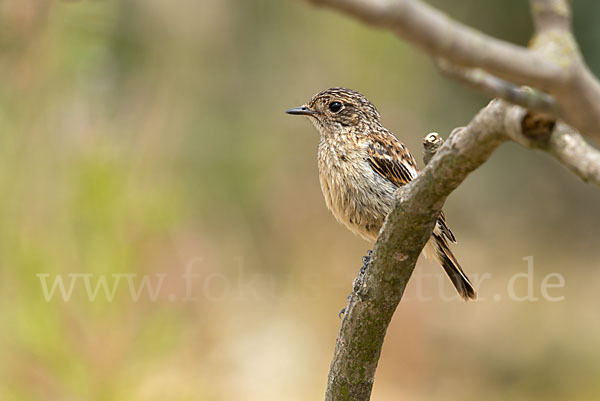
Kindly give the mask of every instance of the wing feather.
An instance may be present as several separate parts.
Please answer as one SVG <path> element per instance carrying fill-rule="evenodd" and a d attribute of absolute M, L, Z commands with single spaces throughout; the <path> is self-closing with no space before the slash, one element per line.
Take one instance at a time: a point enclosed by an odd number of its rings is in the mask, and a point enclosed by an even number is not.
<path fill-rule="evenodd" d="M 368 156 L 367 160 L 372 169 L 383 178 L 388 180 L 398 187 L 402 186 L 414 179 L 418 174 L 418 168 L 415 160 L 406 147 L 391 134 L 386 132 L 385 135 L 380 136 L 370 142 L 367 151 Z M 437 223 L 442 235 L 449 241 L 455 243 L 456 239 L 453 233 L 447 225 L 444 213 L 442 211 Z"/>
<path fill-rule="evenodd" d="M 416 177 L 418 173 L 418 169 L 415 160 L 403 144 L 396 139 L 391 133 L 380 137 L 370 142 L 367 151 L 368 156 L 367 161 L 376 173 L 388 180 L 398 187 L 404 185 Z"/>
<path fill-rule="evenodd" d="M 440 228 L 441 232 L 450 242 L 455 243 L 456 243 L 456 239 L 453 233 L 447 225 L 444 212 L 440 211 L 440 216 L 438 220 L 438 224 Z"/>

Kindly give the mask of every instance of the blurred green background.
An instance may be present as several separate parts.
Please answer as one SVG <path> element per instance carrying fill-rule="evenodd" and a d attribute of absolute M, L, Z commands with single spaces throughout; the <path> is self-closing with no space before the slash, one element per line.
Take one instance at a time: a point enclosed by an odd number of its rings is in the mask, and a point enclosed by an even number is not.
<path fill-rule="evenodd" d="M 361 90 L 380 108 L 384 123 L 420 157 L 421 139 L 432 130 L 447 135 L 454 127 L 466 124 L 487 99 L 441 77 L 426 57 L 388 33 L 368 28 L 337 14 L 296 1 L 238 0 L 129 0 L 80 1 L 0 0 L 0 271 L 0 400 L 305 400 L 322 398 L 339 323 L 338 316 L 369 244 L 351 235 L 329 215 L 321 196 L 315 164 L 318 136 L 309 122 L 283 114 L 284 109 L 302 104 L 315 92 L 333 85 Z M 600 191 L 579 181 L 548 156 L 507 143 L 451 196 L 446 205 L 447 218 L 458 238 L 457 255 L 471 277 L 488 277 L 479 285 L 481 301 L 469 304 L 445 300 L 453 291 L 438 266 L 422 259 L 389 329 L 374 386 L 373 400 L 600 400 L 599 236 L 600 232 Z M 532 32 L 526 1 L 438 0 L 432 3 L 458 19 L 506 40 L 525 45 Z M 574 1 L 576 33 L 591 68 L 600 76 L 600 3 L 593 0 Z M 537 302 L 510 299 L 507 288 L 512 276 L 527 272 L 527 256 L 534 256 L 532 285 Z M 566 286 L 548 291 L 561 302 L 549 302 L 540 291 L 544 276 L 560 272 Z M 104 278 L 116 288 L 112 301 L 101 289 L 91 301 L 84 280 L 93 288 Z M 66 301 L 56 287 L 53 296 L 44 293 L 58 276 L 74 289 Z M 527 295 L 527 281 L 519 278 L 514 292 Z M 145 277 L 157 292 L 153 295 L 141 286 Z M 187 271 L 200 276 L 188 282 L 182 276 Z"/>

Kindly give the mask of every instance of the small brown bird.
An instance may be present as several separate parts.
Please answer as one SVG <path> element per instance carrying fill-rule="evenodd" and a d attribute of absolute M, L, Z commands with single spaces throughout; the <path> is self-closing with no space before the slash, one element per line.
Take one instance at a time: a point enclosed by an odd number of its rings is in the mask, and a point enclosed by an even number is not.
<path fill-rule="evenodd" d="M 361 93 L 343 88 L 331 88 L 315 94 L 306 105 L 288 110 L 288 114 L 308 116 L 319 132 L 318 163 L 320 182 L 327 206 L 337 220 L 367 240 L 375 241 L 386 216 L 392 209 L 395 200 L 394 193 L 401 186 L 415 178 L 419 171 L 415 160 L 406 147 L 392 133 L 382 126 L 379 113 L 372 103 Z M 428 244 L 460 295 L 465 300 L 477 299 L 476 291 L 448 246 L 450 242 L 456 242 L 454 235 L 446 224 L 444 214 L 441 213 Z"/>

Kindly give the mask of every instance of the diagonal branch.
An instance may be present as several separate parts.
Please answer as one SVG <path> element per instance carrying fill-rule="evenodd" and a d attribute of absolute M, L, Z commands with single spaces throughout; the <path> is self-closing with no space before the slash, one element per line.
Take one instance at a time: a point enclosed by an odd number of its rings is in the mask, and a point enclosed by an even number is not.
<path fill-rule="evenodd" d="M 365 274 L 357 276 L 341 325 L 334 356 L 331 366 L 325 400 L 347 400 L 364 401 L 369 400 L 377 364 L 386 331 L 423 247 L 431 235 L 434 224 L 446 198 L 470 173 L 483 164 L 497 147 L 508 139 L 504 126 L 507 113 L 511 106 L 502 101 L 493 101 L 475 117 L 467 127 L 455 131 L 436 153 L 419 176 L 401 189 L 396 207 L 388 216 L 376 243 L 372 259 Z"/>
<path fill-rule="evenodd" d="M 559 122 L 550 133 L 547 129 L 549 122 L 539 115 L 534 115 L 523 109 L 512 108 L 511 112 L 516 114 L 511 117 L 511 121 L 521 121 L 520 125 L 513 130 L 508 123 L 507 133 L 514 141 L 526 147 L 541 150 L 546 152 L 559 161 L 562 165 L 580 178 L 585 182 L 600 186 L 600 151 L 589 145 L 581 136 L 569 126 Z M 535 131 L 543 133 L 536 136 Z M 529 135 L 523 134 L 524 129 Z"/>
<path fill-rule="evenodd" d="M 407 41 L 419 47 L 431 56 L 444 58 L 456 64 L 466 67 L 479 67 L 503 79 L 519 84 L 537 87 L 544 91 L 554 87 L 568 77 L 559 65 L 531 52 L 527 49 L 487 35 L 455 21 L 429 5 L 415 0 L 306 0 L 314 4 L 326 6 L 336 9 L 370 24 L 391 30 Z"/>
<path fill-rule="evenodd" d="M 432 232 L 433 227 L 445 200 L 466 178 L 473 171 L 483 164 L 497 147 L 511 138 L 527 146 L 544 150 L 556 158 L 584 180 L 600 184 L 600 152 L 592 148 L 575 132 L 565 124 L 561 123 L 553 130 L 554 124 L 532 124 L 530 112 L 518 106 L 514 106 L 500 100 L 494 100 L 474 117 L 468 126 L 455 129 L 446 142 L 439 146 L 442 141 L 435 133 L 429 134 L 424 141 L 426 166 L 416 179 L 399 190 L 397 203 L 393 211 L 389 214 L 376 242 L 372 258 L 365 273 L 354 280 L 353 289 L 342 321 L 330 370 L 325 401 L 342 400 L 369 401 L 375 373 L 386 331 L 395 310 L 402 297 L 418 258 Z"/>

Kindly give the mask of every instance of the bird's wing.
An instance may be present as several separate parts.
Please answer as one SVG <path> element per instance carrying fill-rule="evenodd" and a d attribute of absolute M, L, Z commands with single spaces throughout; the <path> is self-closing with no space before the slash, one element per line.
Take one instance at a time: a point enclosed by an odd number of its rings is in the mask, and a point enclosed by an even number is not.
<path fill-rule="evenodd" d="M 406 147 L 391 134 L 377 136 L 370 141 L 367 150 L 367 160 L 369 164 L 377 174 L 391 182 L 398 187 L 403 185 L 415 178 L 418 174 L 418 168 L 415 160 Z M 455 236 L 446 223 L 445 216 L 442 210 L 437 223 L 442 235 L 448 240 L 452 242 L 456 242 Z"/>
<path fill-rule="evenodd" d="M 371 138 L 367 148 L 367 160 L 369 164 L 377 174 L 391 182 L 398 187 L 407 183 L 416 177 L 418 173 L 418 168 L 415 160 L 406 147 L 391 134 L 387 134 Z"/>

